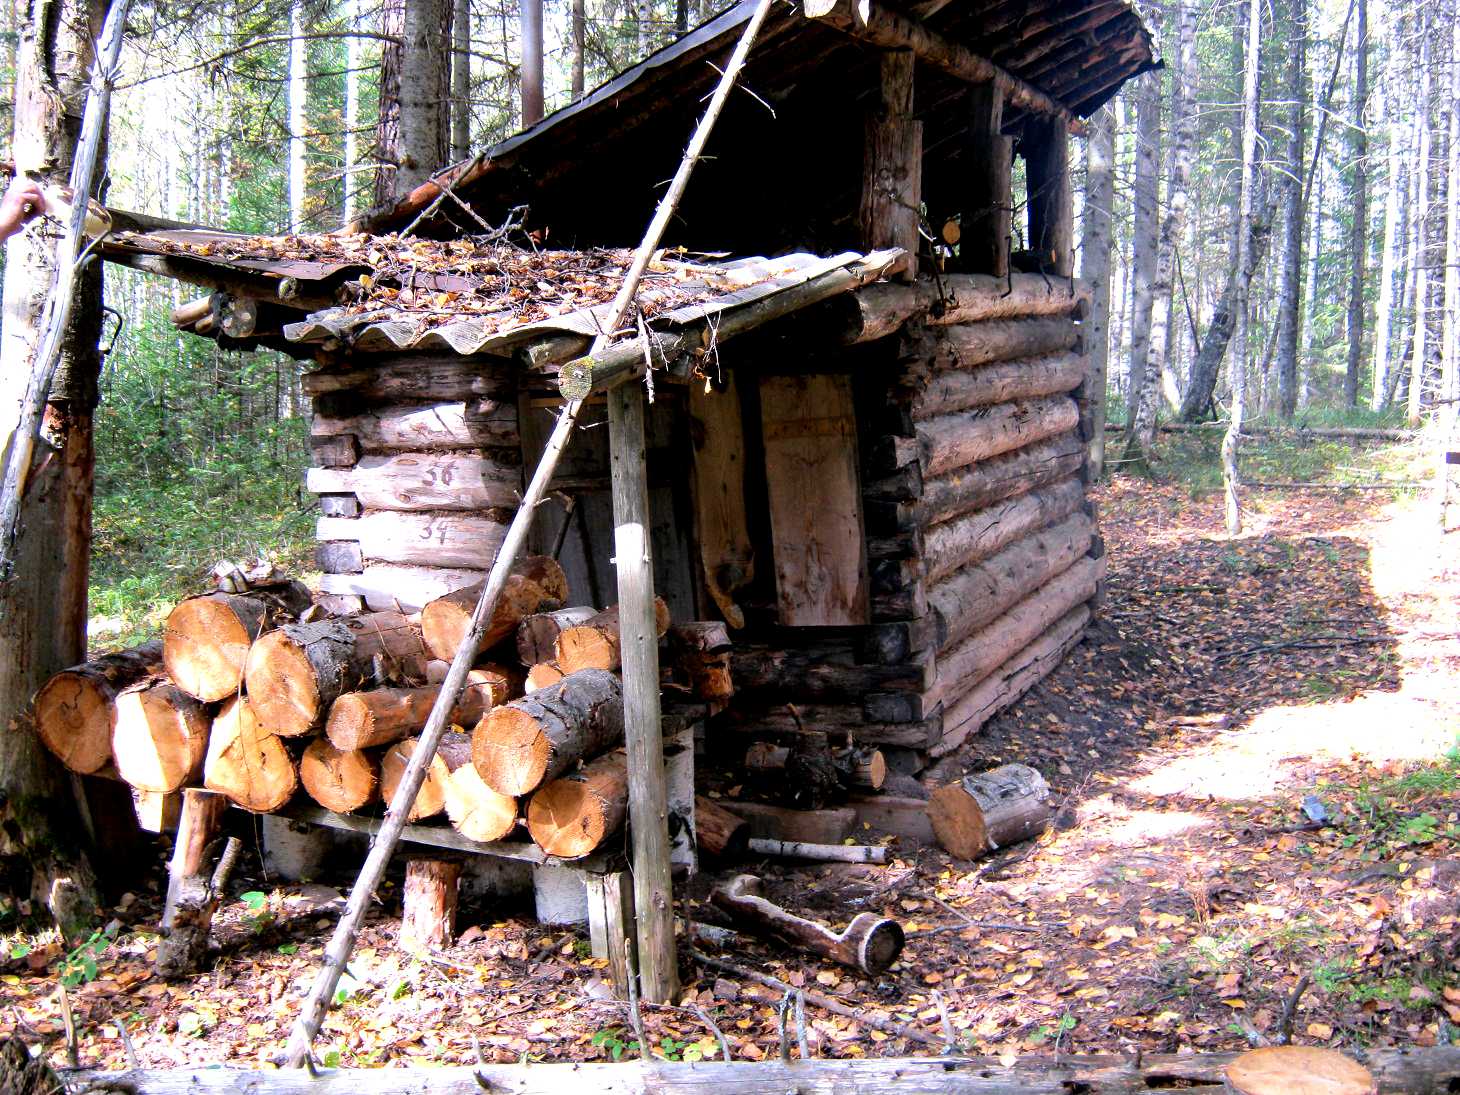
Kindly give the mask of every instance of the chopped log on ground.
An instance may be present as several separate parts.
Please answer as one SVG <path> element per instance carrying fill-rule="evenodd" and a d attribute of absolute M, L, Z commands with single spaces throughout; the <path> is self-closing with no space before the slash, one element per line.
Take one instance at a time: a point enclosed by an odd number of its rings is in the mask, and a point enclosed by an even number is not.
<path fill-rule="evenodd" d="M 145 678 L 162 672 L 162 642 L 152 641 L 139 646 L 111 653 L 59 672 L 44 684 L 34 699 L 34 723 L 41 741 L 69 770 L 82 774 L 94 774 L 111 763 L 116 699 L 121 692 Z"/>
<path fill-rule="evenodd" d="M 1008 764 L 986 772 L 966 775 L 960 780 L 934 791 L 928 803 L 928 814 L 939 844 L 955 858 L 971 860 L 1012 844 L 1038 836 L 1048 827 L 1054 812 L 1049 785 L 1037 771 L 1023 764 Z"/>
<path fill-rule="evenodd" d="M 365 687 L 368 683 L 404 682 L 423 678 L 428 656 L 417 620 L 395 612 L 374 612 L 352 617 L 285 625 L 255 641 L 248 655 L 245 681 L 258 718 L 267 729 L 282 736 L 300 736 L 321 726 L 337 696 Z"/>
<path fill-rule="evenodd" d="M 236 697 L 225 704 L 214 719 L 203 773 L 205 787 L 225 795 L 238 806 L 257 813 L 271 813 L 286 804 L 298 788 L 298 773 L 293 759 L 279 738 L 263 729 L 258 722 L 246 697 Z"/>
<path fill-rule="evenodd" d="M 206 962 L 211 922 L 240 849 L 239 841 L 229 839 L 215 871 L 209 871 L 209 857 L 227 802 L 223 796 L 191 787 L 184 792 L 180 820 L 169 868 L 169 881 L 154 964 L 155 971 L 164 979 L 175 979 L 199 972 Z"/>
<path fill-rule="evenodd" d="M 615 605 L 599 613 L 583 624 L 564 630 L 556 641 L 554 659 L 566 675 L 582 669 L 616 670 L 620 668 L 620 643 L 618 605 Z M 671 626 L 667 605 L 662 598 L 655 597 L 655 624 L 657 635 L 662 638 Z"/>
<path fill-rule="evenodd" d="M 392 688 L 346 693 L 333 702 L 326 725 L 326 734 L 337 747 L 345 750 L 369 748 L 389 744 L 416 733 L 424 726 L 440 690 L 439 684 L 415 688 Z M 463 727 L 475 725 L 483 716 L 507 700 L 516 689 L 516 675 L 501 667 L 481 666 L 469 671 L 467 683 L 451 716 L 452 722 Z"/>
<path fill-rule="evenodd" d="M 1241 1055 L 1225 1067 L 1226 1087 L 1235 1095 L 1376 1095 L 1379 1087 L 1370 1071 L 1338 1051 L 1321 1047 L 1283 1045 L 1259 1048 Z"/>
<path fill-rule="evenodd" d="M 529 695 L 558 683 L 563 679 L 565 675 L 561 668 L 554 662 L 539 662 L 531 666 L 526 675 L 524 686 L 525 693 Z"/>
<path fill-rule="evenodd" d="M 413 856 L 407 860 L 403 896 L 403 907 L 398 943 L 406 951 L 413 952 L 450 946 L 454 939 L 459 882 L 462 866 L 460 860 L 439 857 Z"/>
<path fill-rule="evenodd" d="M 818 862 L 870 863 L 882 865 L 887 862 L 887 851 L 884 847 L 873 845 L 824 844 L 753 837 L 748 840 L 747 851 L 752 854 L 801 859 Z"/>
<path fill-rule="evenodd" d="M 714 890 L 712 900 L 716 907 L 728 914 L 738 929 L 763 939 L 773 939 L 874 976 L 884 972 L 897 959 L 905 943 L 904 931 L 896 921 L 870 913 L 859 913 L 841 933 L 834 932 L 823 924 L 797 916 L 763 897 L 761 879 L 750 875 L 739 875 Z"/>
<path fill-rule="evenodd" d="M 259 1069 L 208 1068 L 77 1073 L 75 1082 L 99 1091 L 124 1083 L 132 1095 L 230 1095 L 241 1090 L 260 1095 L 395 1095 L 406 1085 L 419 1095 L 480 1095 L 484 1088 L 522 1095 L 563 1095 L 564 1090 L 622 1092 L 626 1095 L 762 1095 L 766 1092 L 798 1090 L 813 1095 L 841 1092 L 871 1095 L 1047 1095 L 1081 1089 L 1108 1095 L 1143 1095 L 1181 1085 L 1197 1090 L 1219 1090 L 1225 1068 L 1237 1054 L 1223 1052 L 1131 1055 L 1023 1055 L 1016 1061 L 943 1055 L 886 1058 L 741 1061 L 498 1064 L 398 1069 Z M 1460 1046 L 1371 1049 L 1366 1059 L 1383 1095 L 1446 1095 L 1460 1079 Z M 868 1014 L 828 999 L 834 1013 L 865 1021 Z M 915 1030 L 922 1044 L 938 1047 L 942 1040 Z M 816 994 L 807 993 L 807 1003 L 822 1008 Z"/>
<path fill-rule="evenodd" d="M 177 686 L 201 701 L 214 702 L 238 692 L 243 685 L 248 649 L 255 640 L 308 606 L 307 598 L 302 606 L 293 598 L 261 593 L 235 594 L 218 592 L 184 600 L 173 609 L 166 620 L 164 636 L 164 660 L 167 672 Z"/>
<path fill-rule="evenodd" d="M 197 778 L 202 771 L 209 740 L 209 725 L 206 710 L 197 700 L 168 680 L 148 678 L 119 693 L 115 703 L 115 721 L 111 750 L 119 776 L 133 787 L 145 791 L 163 793 L 175 791 Z"/>
<path fill-rule="evenodd" d="M 482 583 L 477 583 L 448 593 L 431 601 L 421 610 L 420 619 L 425 641 L 434 658 L 450 662 L 469 629 L 472 616 L 481 593 Z M 559 602 L 543 585 L 520 573 L 514 573 L 507 580 L 477 652 L 488 650 L 514 633 L 525 618 Z M 546 574 L 554 583 L 557 575 Z M 560 587 L 566 588 L 565 578 Z"/>
<path fill-rule="evenodd" d="M 501 840 L 510 834 L 516 824 L 519 812 L 516 798 L 501 794 L 486 785 L 470 759 L 470 746 L 468 741 L 467 762 L 453 767 L 449 758 L 450 775 L 445 786 L 445 802 L 447 817 L 457 831 L 470 839 L 483 842 Z"/>
<path fill-rule="evenodd" d="M 674 626 L 669 633 L 671 651 L 674 663 L 686 675 L 692 696 L 707 702 L 723 702 L 732 698 L 734 691 L 731 673 L 730 652 L 732 648 L 727 625 L 719 621 L 694 621 Z"/>
<path fill-rule="evenodd" d="M 412 823 L 444 813 L 447 799 L 447 787 L 453 770 L 470 762 L 471 749 L 470 740 L 466 734 L 447 732 L 442 737 L 435 756 L 431 760 L 426 776 L 408 813 L 407 820 Z M 381 757 L 381 798 L 387 805 L 392 804 L 406 768 L 420 741 L 414 737 L 396 742 Z"/>
<path fill-rule="evenodd" d="M 310 743 L 301 757 L 299 768 L 300 780 L 309 796 L 322 807 L 337 813 L 351 813 L 374 801 L 379 788 L 379 763 L 372 755 L 361 750 L 341 750 L 326 737 L 319 737 Z"/>
<path fill-rule="evenodd" d="M 591 669 L 570 674 L 558 683 L 490 711 L 473 730 L 473 762 L 485 783 L 503 795 L 525 795 L 563 774 L 578 760 L 588 758 L 620 744 L 624 736 L 623 691 L 620 680 L 607 670 Z"/>
<path fill-rule="evenodd" d="M 527 826 L 532 839 L 545 853 L 565 859 L 574 859 L 590 854 L 618 831 L 627 813 L 628 785 L 626 759 L 623 753 L 612 753 L 591 762 L 572 775 L 546 784 L 531 797 L 527 810 Z"/>
<path fill-rule="evenodd" d="M 743 855 L 748 845 L 749 835 L 749 825 L 744 820 L 713 800 L 696 795 L 694 817 L 696 838 L 700 850 L 718 858 L 737 858 Z"/>
<path fill-rule="evenodd" d="M 559 636 L 564 630 L 585 623 L 597 614 L 597 610 L 588 606 L 575 606 L 530 615 L 523 619 L 517 630 L 517 649 L 521 663 L 526 666 L 552 662 L 556 656 L 555 644 Z"/>

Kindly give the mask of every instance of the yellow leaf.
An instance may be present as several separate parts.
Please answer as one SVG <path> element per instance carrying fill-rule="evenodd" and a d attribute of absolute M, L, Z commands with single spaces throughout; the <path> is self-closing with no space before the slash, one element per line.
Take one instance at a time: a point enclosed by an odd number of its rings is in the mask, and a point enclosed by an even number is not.
<path fill-rule="evenodd" d="M 1311 1037 L 1321 1040 L 1326 1040 L 1332 1037 L 1333 1033 L 1333 1029 L 1330 1025 L 1317 1022 L 1312 1022 L 1306 1028 L 1306 1033 Z"/>
<path fill-rule="evenodd" d="M 1247 1005 L 1243 999 L 1234 997 L 1222 999 L 1222 1003 L 1234 1009 L 1245 1009 Z"/>

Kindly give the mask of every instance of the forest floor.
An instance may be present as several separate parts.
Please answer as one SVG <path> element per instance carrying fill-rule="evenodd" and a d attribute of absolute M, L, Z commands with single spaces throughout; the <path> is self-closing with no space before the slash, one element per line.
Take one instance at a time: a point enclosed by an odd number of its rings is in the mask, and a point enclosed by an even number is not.
<path fill-rule="evenodd" d="M 1381 492 L 1285 491 L 1252 495 L 1246 534 L 1232 541 L 1222 532 L 1221 497 L 1186 478 L 1158 485 L 1119 476 L 1099 493 L 1112 571 L 1103 616 L 1063 667 L 971 743 L 970 767 L 1025 760 L 1046 772 L 1062 800 L 1057 827 L 1040 840 L 972 865 L 931 850 L 896 850 L 888 867 L 764 868 L 773 896 L 832 921 L 869 908 L 900 919 L 910 939 L 898 965 L 876 980 L 752 942 L 724 958 L 844 1001 L 860 1018 L 848 1019 L 807 1006 L 811 1051 L 824 1057 L 936 1052 L 950 1027 L 957 1049 L 993 1054 L 1237 1048 L 1281 1033 L 1286 1010 L 1294 1041 L 1346 1047 L 1447 1042 L 1460 1024 L 1460 980 L 1452 964 L 1460 910 L 1460 532 L 1442 536 L 1429 500 Z M 14 1028 L 65 1058 L 58 979 L 68 977 L 83 1063 L 125 1068 L 122 1025 L 143 1065 L 264 1064 L 280 1052 L 337 911 L 346 873 L 309 886 L 275 886 L 256 875 L 239 881 L 217 920 L 224 950 L 214 971 L 175 986 L 154 980 L 148 962 L 160 877 L 138 884 L 89 953 L 66 957 L 56 942 L 15 937 L 0 983 L 0 1035 Z M 411 958 L 395 948 L 399 902 L 393 888 L 366 927 L 318 1046 L 326 1064 L 457 1063 L 486 1060 L 607 1059 L 637 1052 L 625 1006 L 608 998 L 604 969 L 579 932 L 540 928 L 525 905 L 465 910 L 459 941 L 439 954 Z M 690 1004 L 703 1006 L 743 1060 L 777 1053 L 776 993 L 687 959 L 683 1006 L 643 1008 L 651 1049 L 670 1060 L 715 1056 L 716 1041 Z M 909 1025 L 932 1040 L 921 1044 L 876 1029 L 878 1019 Z M 1320 828 L 1303 811 L 1306 798 L 1329 822 Z M 1372 454 L 1341 456 L 1370 466 Z"/>

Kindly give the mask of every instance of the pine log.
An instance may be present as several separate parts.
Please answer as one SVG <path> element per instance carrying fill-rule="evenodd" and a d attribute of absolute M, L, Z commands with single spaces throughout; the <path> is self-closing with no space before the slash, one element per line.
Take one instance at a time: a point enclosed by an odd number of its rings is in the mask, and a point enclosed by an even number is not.
<path fill-rule="evenodd" d="M 1225 1067 L 1226 1090 L 1235 1095 L 1376 1095 L 1379 1089 L 1373 1074 L 1366 1068 L 1338 1051 L 1322 1047 L 1285 1045 L 1262 1047 L 1240 1055 Z"/>
<path fill-rule="evenodd" d="M 993 363 L 982 367 L 944 371 L 937 374 L 911 399 L 910 412 L 916 423 L 974 408 L 1072 392 L 1084 379 L 1088 362 L 1082 354 L 1064 352 L 1045 356 Z"/>
<path fill-rule="evenodd" d="M 362 410 L 357 413 L 339 416 L 318 413 L 313 417 L 311 431 L 314 436 L 354 435 L 362 447 L 372 451 L 408 450 L 425 451 L 449 449 L 508 448 L 521 445 L 516 402 L 480 399 L 423 405 L 395 405 Z"/>
<path fill-rule="evenodd" d="M 545 853 L 565 859 L 581 858 L 600 847 L 623 823 L 627 810 L 628 786 L 626 757 L 620 752 L 599 757 L 572 775 L 547 783 L 532 795 L 527 807 L 527 826 L 532 839 Z"/>
<path fill-rule="evenodd" d="M 887 763 L 884 755 L 879 749 L 868 747 L 853 747 L 838 753 L 838 763 L 847 769 L 851 789 L 874 792 L 881 789 L 887 778 Z"/>
<path fill-rule="evenodd" d="M 362 559 L 405 564 L 482 569 L 489 568 L 503 542 L 508 525 L 499 515 L 505 516 L 505 510 L 490 511 L 486 514 L 410 513 L 377 510 L 353 517 L 322 516 L 316 523 L 316 539 L 323 541 L 347 540 L 357 542 Z"/>
<path fill-rule="evenodd" d="M 749 832 L 748 823 L 713 800 L 700 796 L 695 797 L 695 834 L 699 849 L 712 856 L 724 859 L 737 858 L 743 855 L 748 846 Z"/>
<path fill-rule="evenodd" d="M 732 646 L 726 624 L 719 621 L 695 621 L 674 626 L 669 632 L 670 648 L 675 665 L 687 678 L 693 697 L 708 702 L 727 702 L 734 694 L 730 657 Z"/>
<path fill-rule="evenodd" d="M 623 688 L 616 675 L 605 670 L 590 669 L 570 674 L 557 684 L 492 710 L 477 725 L 473 733 L 473 762 L 486 785 L 505 795 L 525 795 L 563 774 L 578 760 L 592 757 L 623 742 Z"/>
<path fill-rule="evenodd" d="M 385 745 L 419 732 L 425 724 L 440 689 L 439 684 L 413 688 L 389 688 L 347 693 L 337 698 L 331 706 L 325 731 L 333 745 L 342 750 L 355 750 Z M 469 671 L 466 685 L 451 716 L 451 722 L 461 726 L 473 726 L 489 711 L 506 701 L 517 689 L 517 676 L 503 667 L 479 666 Z"/>
<path fill-rule="evenodd" d="M 482 397 L 511 399 L 515 392 L 515 383 L 509 363 L 482 356 L 384 354 L 380 363 L 350 370 L 321 370 L 305 373 L 301 378 L 302 391 L 311 396 L 340 392 L 349 392 L 362 399 L 387 403 L 427 400 L 448 402 Z"/>
<path fill-rule="evenodd" d="M 323 808 L 338 813 L 352 813 L 375 800 L 379 783 L 379 764 L 374 756 L 361 750 L 340 750 L 325 736 L 311 742 L 302 755 L 299 767 L 300 780 L 309 796 Z"/>
<path fill-rule="evenodd" d="M 1033 531 L 1052 525 L 1080 509 L 1085 501 L 1084 488 L 1078 479 L 1070 478 L 1041 489 L 1036 489 L 931 527 L 924 532 L 922 558 L 928 582 L 934 585 L 950 575 L 969 564 L 988 558 Z"/>
<path fill-rule="evenodd" d="M 471 840 L 489 842 L 500 840 L 508 836 L 516 825 L 518 810 L 517 800 L 512 796 L 500 794 L 487 786 L 471 761 L 470 741 L 466 738 L 465 761 L 461 764 L 462 751 L 458 748 L 451 749 L 445 758 L 450 774 L 445 786 L 445 805 L 448 818 L 455 829 Z"/>
<path fill-rule="evenodd" d="M 254 715 L 247 697 L 235 697 L 223 705 L 213 722 L 204 769 L 204 784 L 208 789 L 225 795 L 238 806 L 257 813 L 271 813 L 286 804 L 298 788 L 298 773 L 293 759 L 279 738 L 263 729 Z"/>
<path fill-rule="evenodd" d="M 1059 665 L 1082 636 L 1091 614 L 1088 606 L 1082 604 L 1062 618 L 1040 636 L 1001 665 L 961 697 L 947 707 L 942 718 L 943 736 L 929 747 L 929 754 L 936 757 L 944 755 L 957 748 L 996 714 L 1020 698 Z"/>
<path fill-rule="evenodd" d="M 955 858 L 971 860 L 1014 843 L 1038 836 L 1048 827 L 1054 812 L 1050 789 L 1043 777 L 1034 769 L 1022 764 L 1009 764 L 982 773 L 970 774 L 933 792 L 928 802 L 928 814 L 939 844 Z"/>
<path fill-rule="evenodd" d="M 524 618 L 517 630 L 517 650 L 523 666 L 533 666 L 541 663 L 552 662 L 555 657 L 555 643 L 560 634 L 569 628 L 585 623 L 597 614 L 597 610 L 587 606 L 577 606 L 539 613 L 535 613 Z"/>
<path fill-rule="evenodd" d="M 152 641 L 140 646 L 111 653 L 65 670 L 48 679 L 34 698 L 34 723 L 41 741 L 69 770 L 82 774 L 94 774 L 111 763 L 116 698 L 122 691 L 145 678 L 162 672 L 162 642 Z"/>
<path fill-rule="evenodd" d="M 407 861 L 403 894 L 403 907 L 398 942 L 401 948 L 412 953 L 430 949 L 448 947 L 454 940 L 459 883 L 462 865 L 459 860 L 436 857 L 412 856 Z"/>
<path fill-rule="evenodd" d="M 1051 628 L 1065 615 L 1094 596 L 1098 583 L 1105 574 L 1105 560 L 1083 557 L 1059 575 L 981 629 L 943 651 L 938 656 L 938 681 L 932 695 L 948 706 L 987 677 L 999 666 Z"/>
<path fill-rule="evenodd" d="M 934 621 L 937 646 L 942 650 L 963 640 L 1051 581 L 1088 553 L 1094 534 L 1093 521 L 1083 512 L 1075 512 L 1054 525 L 1020 539 L 984 561 L 966 566 L 930 589 L 929 602 Z"/>
<path fill-rule="evenodd" d="M 326 594 L 361 598 L 369 610 L 415 613 L 432 601 L 453 591 L 482 582 L 482 570 L 424 566 L 414 566 L 372 562 L 359 574 L 322 574 L 319 584 L 320 591 Z"/>
<path fill-rule="evenodd" d="M 531 695 L 543 688 L 559 683 L 565 675 L 555 662 L 543 662 L 532 665 L 526 676 L 524 687 L 525 694 Z"/>
<path fill-rule="evenodd" d="M 479 648 L 485 651 L 514 633 L 526 617 L 544 610 L 546 606 L 559 604 L 569 595 L 566 577 L 558 562 L 546 556 L 530 556 L 519 562 L 507 582 Z M 479 584 L 457 589 L 434 600 L 421 610 L 421 623 L 427 646 L 436 658 L 450 662 L 467 630 L 482 588 Z"/>
<path fill-rule="evenodd" d="M 802 649 L 771 648 L 739 644 L 731 651 L 732 673 L 737 692 L 766 691 L 779 703 L 858 701 L 869 692 L 905 690 L 919 692 L 932 685 L 932 657 L 919 655 L 903 664 L 890 666 L 857 664 L 852 652 L 828 645 Z"/>
<path fill-rule="evenodd" d="M 164 661 L 169 675 L 177 686 L 203 702 L 215 702 L 238 692 L 242 688 L 249 646 L 258 638 L 288 618 L 274 600 L 257 594 L 232 594 L 219 592 L 187 599 L 174 608 L 166 620 L 164 639 Z"/>
<path fill-rule="evenodd" d="M 921 452 L 924 477 L 932 477 L 1020 448 L 1073 429 L 1078 425 L 1078 408 L 1071 398 L 1061 395 L 997 405 L 933 418 L 918 424 L 917 439 Z"/>
<path fill-rule="evenodd" d="M 446 790 L 452 770 L 446 758 L 452 754 L 459 764 L 463 745 L 469 746 L 465 735 L 448 732 L 443 736 L 436 754 L 431 760 L 426 777 L 407 815 L 407 820 L 412 823 L 444 813 L 446 801 Z M 392 804 L 406 767 L 419 743 L 419 738 L 407 738 L 394 744 L 381 755 L 380 784 L 382 802 Z"/>
<path fill-rule="evenodd" d="M 820 923 L 794 915 L 763 897 L 761 880 L 751 875 L 739 875 L 714 890 L 712 900 L 716 907 L 728 914 L 738 929 L 762 938 L 772 939 L 875 976 L 887 970 L 901 953 L 906 939 L 898 922 L 870 913 L 859 913 L 840 934 Z"/>
<path fill-rule="evenodd" d="M 1008 278 L 976 273 L 944 275 L 941 280 L 942 307 L 928 316 L 927 323 L 937 326 L 958 325 L 993 319 L 1033 316 L 1051 316 L 1070 317 L 1089 299 L 1090 289 L 1085 283 L 1071 278 L 1049 277 L 1033 273 L 1014 273 Z"/>
<path fill-rule="evenodd" d="M 763 710 L 753 709 L 732 711 L 731 715 L 715 724 L 754 736 L 820 732 L 851 739 L 862 744 L 925 749 L 942 736 L 941 720 L 898 711 L 898 721 L 873 716 L 864 700 L 853 704 L 796 704 L 797 714 L 793 717 L 784 705 Z M 916 693 L 899 693 L 895 695 L 912 696 Z"/>
<path fill-rule="evenodd" d="M 566 675 L 590 667 L 594 669 L 618 670 L 621 659 L 618 606 L 614 605 L 599 613 L 584 623 L 561 632 L 555 643 L 555 660 Z M 670 628 L 669 608 L 662 598 L 656 597 L 654 603 L 656 632 L 662 638 Z"/>
<path fill-rule="evenodd" d="M 111 754 L 122 779 L 139 790 L 162 793 L 175 791 L 196 778 L 201 773 L 209 742 L 208 717 L 202 705 L 181 689 L 164 679 L 147 678 L 121 692 L 116 699 Z"/>
<path fill-rule="evenodd" d="M 306 489 L 313 493 L 353 493 L 367 509 L 394 510 L 484 510 L 496 508 L 514 508 L 522 490 L 522 466 L 488 455 L 460 453 L 407 453 L 394 455 L 362 457 L 352 468 L 310 468 L 306 474 Z"/>

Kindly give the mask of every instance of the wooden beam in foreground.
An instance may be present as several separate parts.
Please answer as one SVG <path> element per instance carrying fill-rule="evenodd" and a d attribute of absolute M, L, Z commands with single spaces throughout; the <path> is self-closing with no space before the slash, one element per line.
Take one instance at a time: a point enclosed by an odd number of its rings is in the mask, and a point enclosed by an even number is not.
<path fill-rule="evenodd" d="M 1007 1067 L 997 1058 L 930 1057 L 852 1060 L 798 1059 L 757 1062 L 652 1062 L 482 1065 L 466 1067 L 267 1071 L 220 1068 L 78 1073 L 75 1078 L 83 1088 L 126 1090 L 135 1095 L 383 1095 L 406 1091 L 422 1095 L 482 1095 L 483 1091 L 530 1095 L 561 1095 L 588 1091 L 612 1095 L 762 1095 L 766 1092 L 795 1091 L 803 1095 L 912 1095 L 934 1091 L 949 1095 L 1064 1095 L 1073 1090 L 1093 1090 L 1115 1095 L 1178 1087 L 1191 1092 L 1223 1093 L 1223 1070 L 1237 1053 L 1179 1055 L 1101 1056 L 1024 1057 Z M 1371 1051 L 1365 1060 L 1382 1094 L 1439 1095 L 1460 1079 L 1460 1046 Z"/>
<path fill-rule="evenodd" d="M 1032 113 L 1049 116 L 1063 122 L 1073 134 L 1084 135 L 1086 124 L 1065 106 L 1043 91 L 983 57 L 931 30 L 920 21 L 865 0 L 806 0 L 802 7 L 805 15 L 886 49 L 910 50 L 921 60 L 951 75 L 972 83 L 991 83 L 1000 90 L 1006 103 Z"/>

